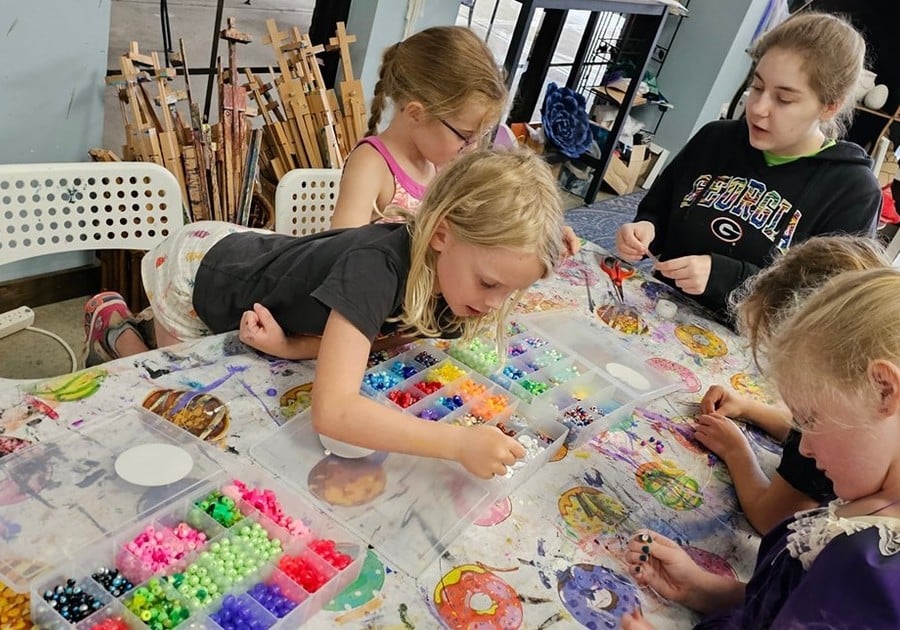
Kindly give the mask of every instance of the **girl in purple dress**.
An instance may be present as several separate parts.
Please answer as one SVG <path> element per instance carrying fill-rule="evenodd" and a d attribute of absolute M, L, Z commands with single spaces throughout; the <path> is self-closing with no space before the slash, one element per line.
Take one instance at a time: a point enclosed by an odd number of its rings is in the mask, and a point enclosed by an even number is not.
<path fill-rule="evenodd" d="M 816 466 L 832 481 L 837 499 L 823 507 L 800 512 L 775 527 L 762 539 L 753 576 L 747 583 L 707 572 L 698 566 L 675 542 L 649 530 L 639 531 L 632 537 L 626 557 L 631 575 L 639 585 L 651 587 L 657 594 L 705 614 L 698 628 L 900 628 L 900 323 L 895 306 L 900 303 L 900 270 L 878 269 L 840 274 L 802 304 L 773 334 L 766 356 L 768 369 L 802 434 L 799 452 L 816 460 Z M 623 617 L 623 628 L 651 628 L 637 611 Z"/>

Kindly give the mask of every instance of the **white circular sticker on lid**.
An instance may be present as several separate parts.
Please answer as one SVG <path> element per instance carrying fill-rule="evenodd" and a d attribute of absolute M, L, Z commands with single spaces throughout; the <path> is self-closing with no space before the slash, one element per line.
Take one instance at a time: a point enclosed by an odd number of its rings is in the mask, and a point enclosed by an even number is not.
<path fill-rule="evenodd" d="M 193 460 L 190 454 L 182 448 L 171 444 L 157 443 L 147 443 L 129 449 L 120 454 L 115 462 L 115 471 L 124 480 L 135 485 L 152 487 L 169 485 L 182 479 L 188 475 L 193 467 Z"/>
<path fill-rule="evenodd" d="M 649 389 L 651 385 L 647 378 L 635 370 L 619 363 L 611 362 L 605 366 L 608 373 L 631 387 L 638 390 L 644 390 Z"/>

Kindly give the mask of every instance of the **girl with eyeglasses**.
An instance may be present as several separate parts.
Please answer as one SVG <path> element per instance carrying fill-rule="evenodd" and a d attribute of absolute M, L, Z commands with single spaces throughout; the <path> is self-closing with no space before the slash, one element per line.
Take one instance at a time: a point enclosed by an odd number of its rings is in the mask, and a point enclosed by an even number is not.
<path fill-rule="evenodd" d="M 507 92 L 501 71 L 488 48 L 472 31 L 464 27 L 442 26 L 427 29 L 389 47 L 384 52 L 372 103 L 367 134 L 350 155 L 346 163 L 332 220 L 332 228 L 354 227 L 377 221 L 400 221 L 404 219 L 393 208 L 415 213 L 427 187 L 438 170 L 464 151 L 479 144 L 497 123 L 507 100 Z M 388 103 L 393 106 L 393 116 L 386 128 L 379 132 L 378 127 Z"/>

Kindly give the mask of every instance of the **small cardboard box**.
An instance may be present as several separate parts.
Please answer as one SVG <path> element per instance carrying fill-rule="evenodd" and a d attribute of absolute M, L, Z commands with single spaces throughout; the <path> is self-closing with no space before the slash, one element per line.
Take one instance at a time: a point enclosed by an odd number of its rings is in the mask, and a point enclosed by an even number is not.
<path fill-rule="evenodd" d="M 630 194 L 637 186 L 638 178 L 650 168 L 649 164 L 650 160 L 645 159 L 647 146 L 642 145 L 635 145 L 632 149 L 631 156 L 628 163 L 624 162 L 618 155 L 611 156 L 604 178 L 605 182 L 619 195 Z"/>

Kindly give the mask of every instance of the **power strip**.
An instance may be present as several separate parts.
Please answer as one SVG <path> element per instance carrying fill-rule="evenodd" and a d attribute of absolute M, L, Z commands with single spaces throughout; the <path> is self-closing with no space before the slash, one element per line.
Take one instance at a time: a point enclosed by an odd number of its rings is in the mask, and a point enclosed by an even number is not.
<path fill-rule="evenodd" d="M 0 314 L 0 338 L 13 334 L 30 326 L 34 323 L 35 315 L 33 310 L 26 306 L 25 306 Z"/>

